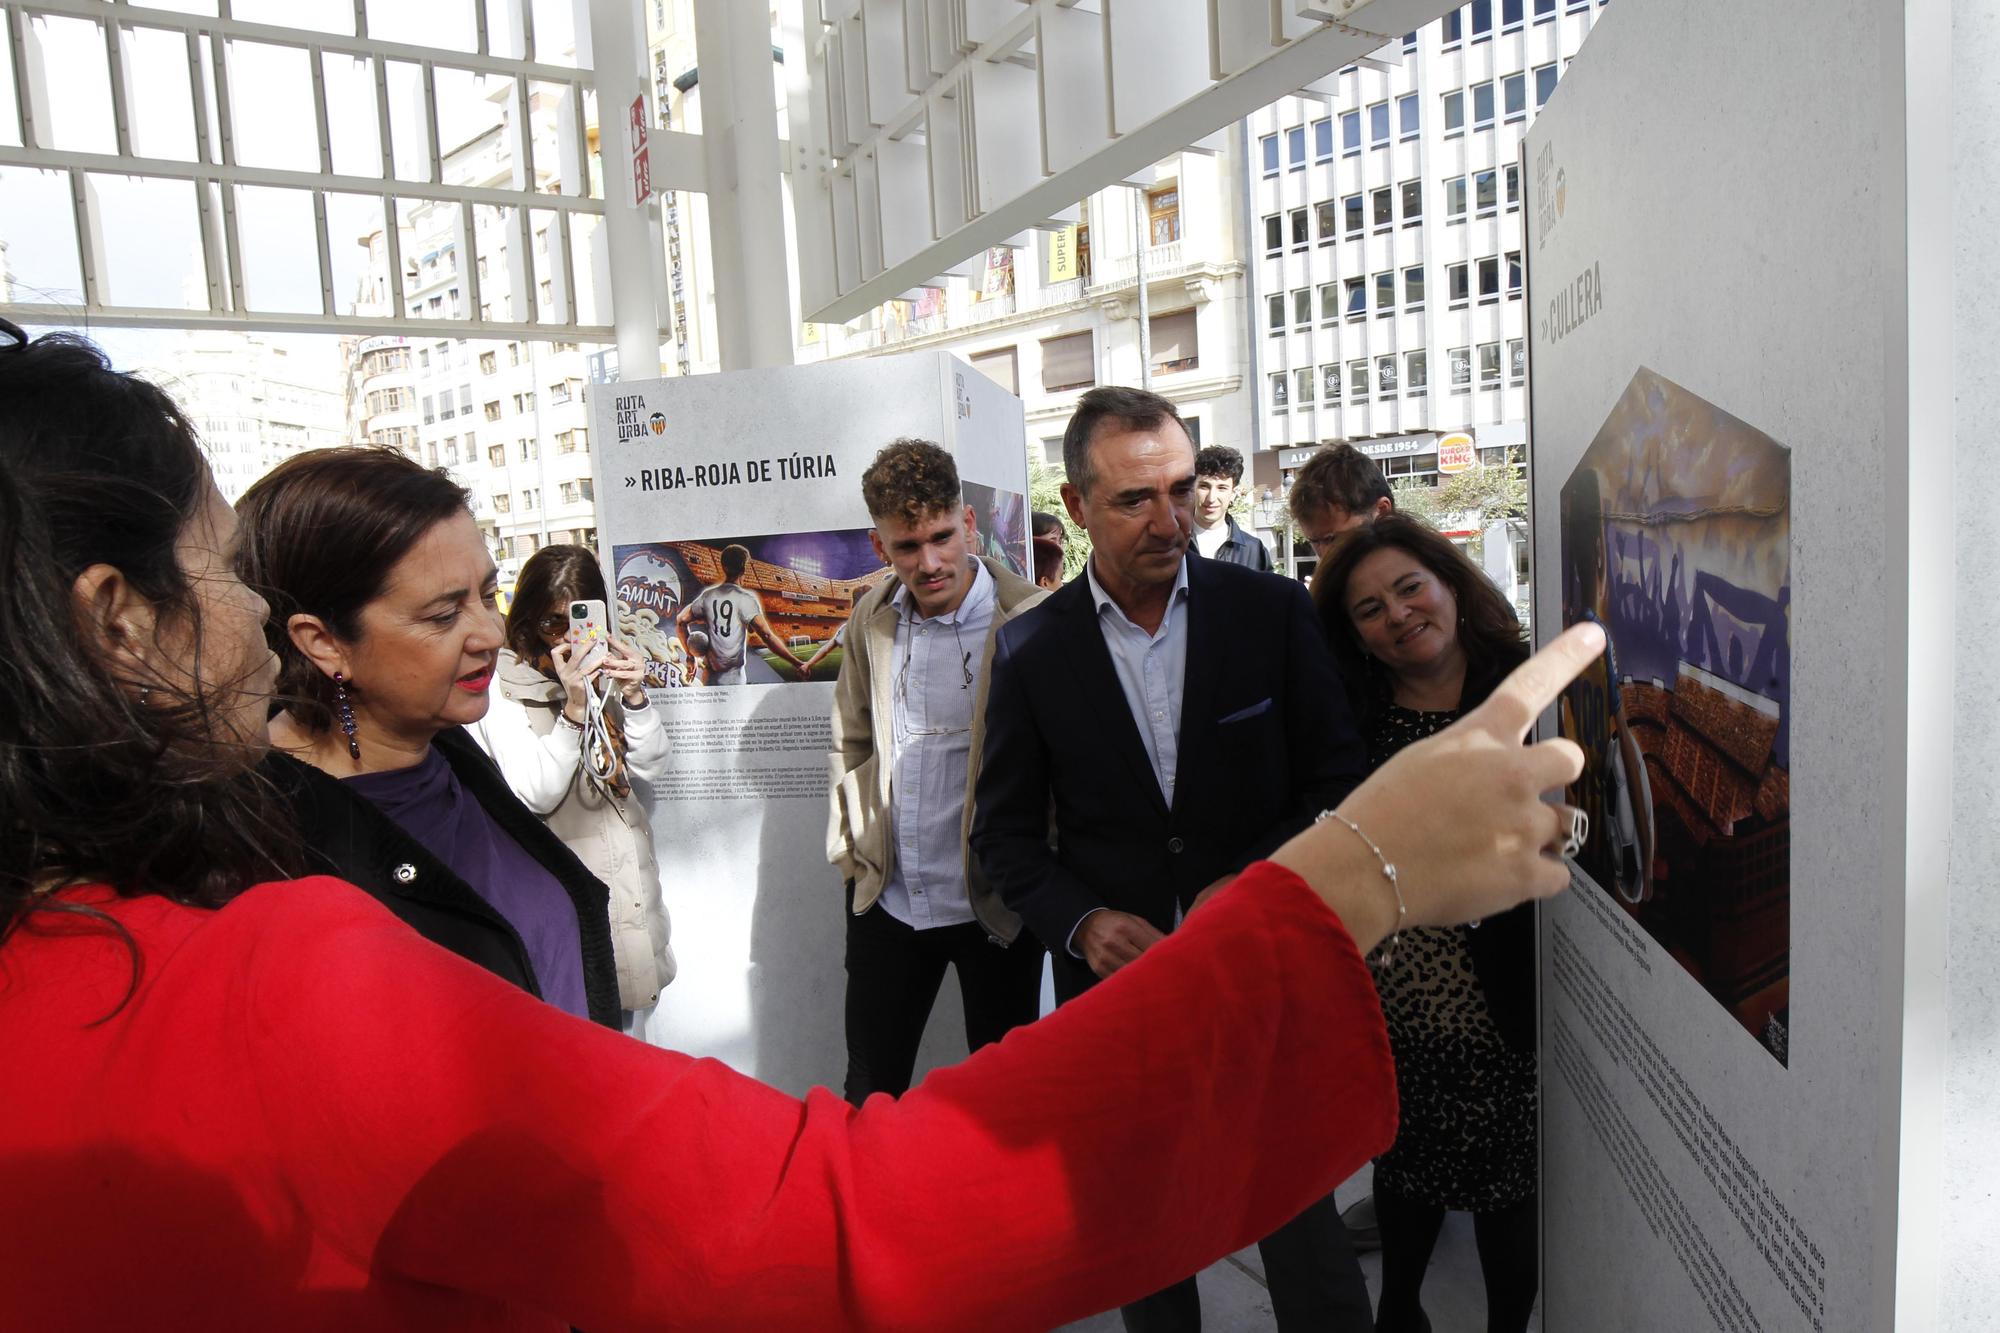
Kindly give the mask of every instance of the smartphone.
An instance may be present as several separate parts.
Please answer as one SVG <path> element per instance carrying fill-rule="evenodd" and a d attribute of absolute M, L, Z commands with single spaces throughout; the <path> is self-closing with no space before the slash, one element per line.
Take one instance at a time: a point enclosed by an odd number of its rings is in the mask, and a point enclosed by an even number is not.
<path fill-rule="evenodd" d="M 586 672 L 594 671 L 606 657 L 610 631 L 604 602 L 592 599 L 571 601 L 568 605 L 569 628 L 565 637 L 573 649 L 573 660 Z"/>

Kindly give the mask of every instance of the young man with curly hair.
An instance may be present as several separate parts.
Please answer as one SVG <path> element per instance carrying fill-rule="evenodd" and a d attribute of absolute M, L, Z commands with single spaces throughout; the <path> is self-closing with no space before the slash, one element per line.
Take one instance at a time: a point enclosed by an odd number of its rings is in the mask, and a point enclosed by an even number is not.
<path fill-rule="evenodd" d="M 993 631 L 1046 595 L 996 561 L 974 557 L 975 513 L 964 499 L 952 455 L 928 440 L 899 439 L 883 450 L 862 476 L 863 495 L 874 524 L 870 543 L 893 572 L 855 602 L 836 689 L 828 854 L 848 883 L 845 1097 L 857 1107 L 870 1093 L 907 1091 L 921 1039 L 947 966 L 958 972 L 969 1049 L 975 1050 L 1038 1015 L 1043 950 L 986 882 L 967 855 Z"/>

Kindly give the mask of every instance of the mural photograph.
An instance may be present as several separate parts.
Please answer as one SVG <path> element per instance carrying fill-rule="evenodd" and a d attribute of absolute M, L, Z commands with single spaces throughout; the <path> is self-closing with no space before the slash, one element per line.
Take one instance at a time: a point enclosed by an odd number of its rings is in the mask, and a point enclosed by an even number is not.
<path fill-rule="evenodd" d="M 868 529 L 616 545 L 612 556 L 617 633 L 646 656 L 648 684 L 661 688 L 832 681 L 839 671 L 846 622 L 856 601 L 886 571 L 870 546 Z"/>
<path fill-rule="evenodd" d="M 962 491 L 966 502 L 974 510 L 976 534 L 975 552 L 997 560 L 1021 577 L 1032 578 L 1029 565 L 1029 532 L 1027 498 L 1022 492 L 1000 490 L 978 482 L 963 480 Z"/>
<path fill-rule="evenodd" d="M 1587 767 L 1568 798 L 1590 816 L 1590 835 L 1575 863 L 1781 1063 L 1788 1060 L 1790 928 L 1790 450 L 1771 437 L 1648 369 L 1638 370 L 1560 491 L 1563 624 L 1595 619 L 1607 630 L 1610 651 L 1565 693 L 1559 707 L 1561 731 L 1584 749 Z"/>

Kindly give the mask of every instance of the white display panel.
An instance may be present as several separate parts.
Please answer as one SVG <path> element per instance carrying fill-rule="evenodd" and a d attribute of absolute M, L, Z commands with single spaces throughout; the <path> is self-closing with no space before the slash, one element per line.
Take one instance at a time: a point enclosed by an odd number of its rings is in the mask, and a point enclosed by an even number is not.
<path fill-rule="evenodd" d="M 1541 916 L 1545 1325 L 1548 1332 L 1887 1329 L 1894 1303 L 1909 638 L 1904 345 L 1902 22 L 1897 7 L 1780 2 L 1760 5 L 1620 4 L 1609 9 L 1526 139 L 1537 638 L 1587 614 L 1611 630 L 1614 666 L 1567 697 L 1558 724 L 1589 743 L 1594 828 L 1573 889 Z"/>
<path fill-rule="evenodd" d="M 667 775 L 647 793 L 680 972 L 645 1025 L 649 1041 L 714 1058 L 798 1094 L 816 1084 L 839 1087 L 844 1069 L 844 903 L 841 879 L 825 859 L 832 681 L 843 649 L 829 644 L 854 601 L 884 570 L 869 548 L 860 475 L 883 446 L 901 436 L 936 440 L 955 454 L 985 550 L 1025 569 L 1029 552 L 1021 401 L 962 363 L 937 352 L 818 365 L 594 386 L 591 407 L 601 550 L 626 635 L 648 652 L 652 696 L 673 742 Z M 963 1057 L 963 1031 L 953 987 L 943 990 L 918 1068 Z M 722 581 L 731 546 L 744 550 L 743 595 L 705 592 Z M 809 682 L 761 635 L 766 626 L 796 658 L 819 661 Z M 708 652 L 705 671 L 687 652 Z"/>

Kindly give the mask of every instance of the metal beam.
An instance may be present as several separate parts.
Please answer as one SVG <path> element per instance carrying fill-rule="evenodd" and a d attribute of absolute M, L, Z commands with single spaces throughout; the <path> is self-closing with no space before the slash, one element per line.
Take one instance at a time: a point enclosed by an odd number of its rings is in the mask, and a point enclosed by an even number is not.
<path fill-rule="evenodd" d="M 97 306 L 88 312 L 90 322 L 100 326 L 162 329 L 195 328 L 359 336 L 396 335 L 424 338 L 462 338 L 613 342 L 614 331 L 609 325 L 582 325 L 318 315 L 307 313 L 273 313 L 160 309 L 151 307 Z M 3 307 L 9 318 L 23 324 L 71 326 L 78 324 L 86 312 L 77 306 L 48 303 L 16 303 Z"/>

